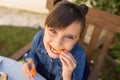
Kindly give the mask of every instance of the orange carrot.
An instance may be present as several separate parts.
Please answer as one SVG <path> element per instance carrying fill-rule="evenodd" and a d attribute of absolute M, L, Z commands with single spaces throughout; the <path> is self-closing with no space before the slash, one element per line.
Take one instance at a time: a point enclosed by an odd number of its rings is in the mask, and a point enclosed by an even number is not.
<path fill-rule="evenodd" d="M 60 54 L 64 51 L 62 50 L 56 50 L 57 53 Z"/>
<path fill-rule="evenodd" d="M 33 77 L 35 77 L 36 73 L 36 69 L 34 68 L 32 68 L 31 71 Z"/>

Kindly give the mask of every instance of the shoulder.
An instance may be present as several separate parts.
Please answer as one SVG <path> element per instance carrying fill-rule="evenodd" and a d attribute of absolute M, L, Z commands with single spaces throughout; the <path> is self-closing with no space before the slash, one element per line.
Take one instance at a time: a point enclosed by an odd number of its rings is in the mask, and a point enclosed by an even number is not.
<path fill-rule="evenodd" d="M 41 42 L 43 41 L 44 31 L 45 30 L 39 30 L 41 31 L 37 32 L 33 39 L 32 43 L 33 45 L 37 45 L 37 47 L 40 43 Z"/>
<path fill-rule="evenodd" d="M 44 33 L 44 30 L 40 30 L 39 33 L 38 31 L 34 37 L 34 39 L 40 39 L 38 38 L 43 37 Z"/>

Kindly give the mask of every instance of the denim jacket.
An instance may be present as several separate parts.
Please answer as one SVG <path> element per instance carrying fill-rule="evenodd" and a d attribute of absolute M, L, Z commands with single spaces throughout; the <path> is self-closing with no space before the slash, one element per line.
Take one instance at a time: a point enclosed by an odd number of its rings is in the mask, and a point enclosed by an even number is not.
<path fill-rule="evenodd" d="M 32 43 L 32 47 L 28 54 L 24 56 L 24 59 L 26 62 L 28 58 L 32 58 L 34 61 L 36 68 L 37 72 L 41 74 L 43 76 L 48 80 L 62 80 L 62 65 L 61 61 L 57 58 L 57 59 L 50 58 L 47 53 L 44 46 L 43 42 L 44 30 L 42 30 L 38 32 L 35 36 Z M 84 50 L 83 50 L 79 44 L 75 44 L 73 48 L 70 53 L 72 54 L 75 59 L 77 63 L 77 65 L 74 71 L 73 72 L 72 76 L 72 80 L 86 80 L 83 78 L 85 71 L 84 73 L 85 69 L 84 71 L 86 64 L 86 58 Z"/>

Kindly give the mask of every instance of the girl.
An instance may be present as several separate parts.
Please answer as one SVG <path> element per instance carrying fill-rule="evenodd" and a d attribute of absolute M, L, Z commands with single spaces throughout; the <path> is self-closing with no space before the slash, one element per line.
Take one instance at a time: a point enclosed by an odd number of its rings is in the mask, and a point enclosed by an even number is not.
<path fill-rule="evenodd" d="M 42 30 L 36 34 L 33 40 L 32 47 L 29 53 L 25 58 L 26 63 L 23 65 L 22 70 L 23 74 L 27 77 L 33 79 L 32 75 L 30 71 L 30 67 L 36 69 L 36 71 L 46 78 L 48 80 L 83 80 L 87 79 L 88 73 L 89 72 L 85 72 L 88 70 L 88 66 L 86 63 L 86 58 L 85 53 L 81 46 L 77 43 L 83 30 L 85 26 L 85 16 L 88 10 L 88 7 L 84 5 L 81 5 L 79 6 L 75 4 L 66 1 L 63 1 L 59 2 L 55 2 L 55 6 L 54 8 L 49 14 L 45 22 L 44 30 Z"/>

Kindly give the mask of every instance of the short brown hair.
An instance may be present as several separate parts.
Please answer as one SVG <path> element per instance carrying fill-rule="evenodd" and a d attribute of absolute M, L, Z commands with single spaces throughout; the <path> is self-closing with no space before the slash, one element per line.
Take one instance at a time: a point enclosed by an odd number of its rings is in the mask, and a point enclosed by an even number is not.
<path fill-rule="evenodd" d="M 53 9 L 49 14 L 47 18 L 46 19 L 45 25 L 48 25 L 46 26 L 51 27 L 55 29 L 64 29 L 65 28 L 73 22 L 76 21 L 81 22 L 81 25 L 83 29 L 85 25 L 85 14 L 87 13 L 88 9 L 88 7 L 84 5 L 81 5 L 79 6 L 73 3 L 67 1 L 63 1 L 58 3 L 57 3 Z"/>

